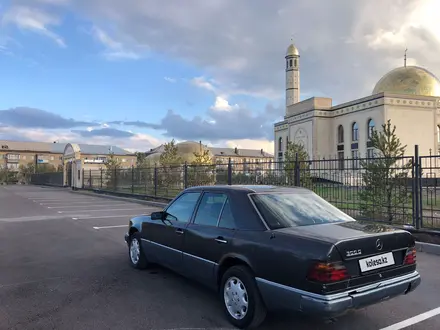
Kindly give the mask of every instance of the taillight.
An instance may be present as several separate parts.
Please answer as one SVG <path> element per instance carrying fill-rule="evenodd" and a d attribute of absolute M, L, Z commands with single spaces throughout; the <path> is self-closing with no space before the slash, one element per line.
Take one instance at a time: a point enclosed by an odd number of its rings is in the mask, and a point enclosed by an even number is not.
<path fill-rule="evenodd" d="M 412 248 L 408 248 L 404 259 L 404 264 L 407 265 L 415 264 L 416 262 L 416 248 L 414 247 L 410 247 Z"/>
<path fill-rule="evenodd" d="M 342 281 L 348 279 L 349 275 L 345 266 L 339 263 L 325 263 L 319 262 L 314 264 L 310 270 L 307 277 L 309 281 L 324 283 L 329 283 Z"/>

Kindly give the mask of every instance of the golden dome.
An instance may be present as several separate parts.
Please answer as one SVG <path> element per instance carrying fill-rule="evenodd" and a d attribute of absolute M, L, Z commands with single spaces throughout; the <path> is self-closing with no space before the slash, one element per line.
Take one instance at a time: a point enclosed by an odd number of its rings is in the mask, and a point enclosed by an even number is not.
<path fill-rule="evenodd" d="M 294 44 L 290 44 L 288 48 L 287 47 L 286 57 L 289 56 L 299 56 L 299 51 Z"/>
<path fill-rule="evenodd" d="M 207 149 L 207 146 L 200 143 L 201 142 L 189 141 L 183 141 L 185 142 L 176 143 L 177 151 L 177 155 L 182 158 L 183 161 L 192 162 L 195 158 L 194 153 L 200 153 Z M 154 153 L 147 156 L 147 159 L 152 162 L 156 162 L 158 163 L 160 159 L 160 155 L 161 155 L 163 151 L 159 151 Z M 212 155 L 211 151 L 210 153 L 211 157 Z"/>
<path fill-rule="evenodd" d="M 440 81 L 434 74 L 423 68 L 415 66 L 398 67 L 382 77 L 376 85 L 373 91 L 373 94 L 381 93 L 386 92 L 384 93 L 404 94 L 430 96 L 440 96 Z"/>

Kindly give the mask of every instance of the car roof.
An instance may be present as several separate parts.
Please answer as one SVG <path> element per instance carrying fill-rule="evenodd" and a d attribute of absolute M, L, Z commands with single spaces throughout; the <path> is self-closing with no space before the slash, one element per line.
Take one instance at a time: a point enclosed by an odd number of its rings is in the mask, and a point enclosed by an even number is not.
<path fill-rule="evenodd" d="M 268 192 L 273 193 L 277 192 L 284 193 L 293 192 L 297 193 L 302 192 L 310 192 L 310 190 L 300 187 L 288 187 L 272 185 L 208 185 L 204 186 L 196 186 L 185 189 L 185 191 L 200 190 L 202 189 L 206 191 L 226 190 L 233 191 L 240 191 L 250 193 L 261 193 Z"/>

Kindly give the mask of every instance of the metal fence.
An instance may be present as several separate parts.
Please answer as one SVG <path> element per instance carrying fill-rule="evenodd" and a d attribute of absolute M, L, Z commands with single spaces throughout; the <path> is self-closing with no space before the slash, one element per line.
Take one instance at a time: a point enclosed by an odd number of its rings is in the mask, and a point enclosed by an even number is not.
<path fill-rule="evenodd" d="M 411 225 L 417 228 L 440 229 L 440 156 L 435 155 L 419 157 L 416 149 L 416 155 L 407 157 L 383 158 L 328 159 L 260 164 L 240 163 L 231 163 L 220 165 L 188 165 L 144 168 L 85 170 L 83 174 L 83 188 L 170 199 L 174 197 L 185 188 L 198 185 L 241 184 L 251 185 L 264 184 L 283 186 L 301 186 L 312 190 L 326 200 L 357 219 L 368 220 L 398 225 Z"/>
<path fill-rule="evenodd" d="M 262 184 L 284 186 L 298 186 L 308 188 L 345 212 L 358 219 L 368 220 L 398 225 L 411 225 L 417 228 L 434 229 L 440 230 L 440 155 L 419 156 L 416 146 L 414 156 L 386 158 L 325 159 L 305 161 L 298 160 L 291 162 L 271 162 L 266 164 L 244 163 L 234 163 L 230 160 L 228 164 L 214 165 L 198 165 L 158 166 L 146 168 L 83 170 L 82 188 L 107 192 L 114 192 L 170 200 L 187 187 L 203 185 L 237 185 L 241 184 L 252 185 Z M 33 174 L 30 183 L 63 186 L 63 173 Z"/>
<path fill-rule="evenodd" d="M 30 181 L 31 184 L 40 185 L 60 186 L 61 188 L 64 184 L 63 183 L 63 172 L 51 172 L 49 173 L 43 173 L 31 174 Z"/>

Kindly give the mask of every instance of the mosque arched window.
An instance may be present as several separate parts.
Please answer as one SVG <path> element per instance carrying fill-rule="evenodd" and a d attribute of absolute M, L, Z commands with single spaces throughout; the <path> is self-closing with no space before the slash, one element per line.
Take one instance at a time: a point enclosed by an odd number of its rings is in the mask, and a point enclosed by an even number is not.
<path fill-rule="evenodd" d="M 368 131 L 367 136 L 368 140 L 371 140 L 373 133 L 373 132 L 375 128 L 375 123 L 373 119 L 369 119 L 368 124 Z"/>
<path fill-rule="evenodd" d="M 352 126 L 352 141 L 354 142 L 358 141 L 359 135 L 359 130 L 357 122 L 354 122 Z"/>
<path fill-rule="evenodd" d="M 278 151 L 281 152 L 282 152 L 282 137 L 279 137 L 278 144 Z"/>
<path fill-rule="evenodd" d="M 344 129 L 342 125 L 340 125 L 338 126 L 337 135 L 337 148 L 338 162 L 338 166 L 340 170 L 343 170 L 344 168 L 344 161 L 345 157 L 344 152 Z"/>
<path fill-rule="evenodd" d="M 374 149 L 372 146 L 371 138 L 372 138 L 374 130 L 375 130 L 375 123 L 373 119 L 369 119 L 367 125 L 367 146 L 366 144 L 367 150 L 367 158 L 370 159 L 374 158 Z"/>
<path fill-rule="evenodd" d="M 337 136 L 338 138 L 338 144 L 344 143 L 344 130 L 342 125 L 339 125 L 338 128 Z"/>
<path fill-rule="evenodd" d="M 292 67 L 292 59 L 289 60 L 290 67 Z"/>

